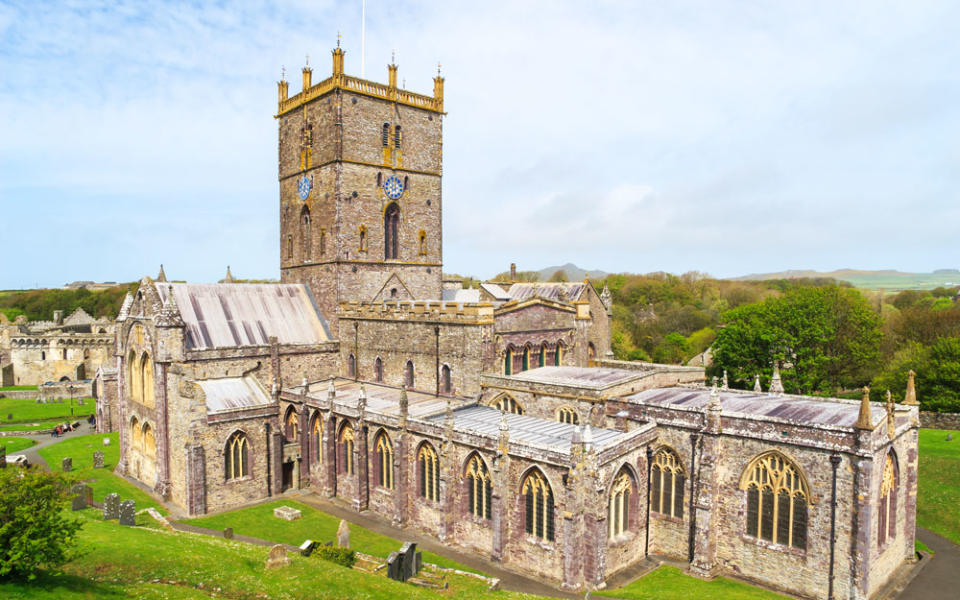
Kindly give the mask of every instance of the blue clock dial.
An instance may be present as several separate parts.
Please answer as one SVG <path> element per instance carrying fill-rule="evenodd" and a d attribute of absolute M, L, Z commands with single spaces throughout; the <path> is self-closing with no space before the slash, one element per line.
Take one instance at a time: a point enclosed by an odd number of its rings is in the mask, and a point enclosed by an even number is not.
<path fill-rule="evenodd" d="M 395 176 L 391 176 L 384 181 L 383 185 L 383 189 L 386 195 L 391 199 L 396 200 L 402 197 L 404 190 L 403 184 L 399 178 Z"/>
<path fill-rule="evenodd" d="M 304 176 L 299 179 L 298 184 L 298 191 L 301 199 L 305 201 L 309 196 L 311 191 L 312 185 L 311 179 L 306 176 Z"/>

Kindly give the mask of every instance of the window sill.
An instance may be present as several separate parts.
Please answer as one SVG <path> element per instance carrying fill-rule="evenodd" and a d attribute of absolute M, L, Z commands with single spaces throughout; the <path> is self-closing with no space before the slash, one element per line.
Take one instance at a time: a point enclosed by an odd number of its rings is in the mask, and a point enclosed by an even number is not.
<path fill-rule="evenodd" d="M 608 548 L 615 548 L 626 545 L 635 540 L 637 536 L 635 532 L 631 531 L 627 531 L 608 539 Z"/>
<path fill-rule="evenodd" d="M 237 484 L 253 480 L 253 477 L 249 475 L 246 476 L 230 479 L 225 480 L 224 484 Z"/>
<path fill-rule="evenodd" d="M 682 517 L 677 517 L 653 511 L 651 511 L 651 517 L 655 518 L 659 520 L 671 522 L 679 524 L 683 524 L 684 520 Z"/>
<path fill-rule="evenodd" d="M 770 550 L 793 555 L 805 558 L 807 553 L 805 549 L 802 549 L 753 537 L 746 534 L 741 534 L 740 538 L 742 542 L 748 543 Z"/>
<path fill-rule="evenodd" d="M 480 517 L 468 512 L 463 515 L 463 520 L 467 521 L 473 525 L 486 527 L 490 527 L 493 519 L 488 519 Z"/>
<path fill-rule="evenodd" d="M 527 534 L 525 534 L 525 539 L 527 543 L 538 547 L 543 550 L 551 552 L 555 550 L 555 541 L 550 541 L 543 539 Z"/>

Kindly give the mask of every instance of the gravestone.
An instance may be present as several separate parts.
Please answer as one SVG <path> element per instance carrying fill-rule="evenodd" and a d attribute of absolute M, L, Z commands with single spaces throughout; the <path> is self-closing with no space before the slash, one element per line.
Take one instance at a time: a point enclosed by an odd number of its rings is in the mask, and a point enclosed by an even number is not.
<path fill-rule="evenodd" d="M 84 497 L 80 495 L 73 495 L 71 502 L 71 507 L 73 511 L 77 511 L 85 509 L 87 506 Z"/>
<path fill-rule="evenodd" d="M 93 468 L 104 468 L 104 451 L 95 451 L 93 454 Z"/>
<path fill-rule="evenodd" d="M 119 519 L 119 503 L 120 503 L 118 494 L 114 493 L 111 493 L 106 495 L 103 506 L 104 520 Z"/>
<path fill-rule="evenodd" d="M 403 581 L 402 577 L 401 560 L 400 554 L 396 552 L 392 552 L 388 557 L 387 562 L 388 573 L 388 578 L 398 581 Z"/>
<path fill-rule="evenodd" d="M 286 548 L 282 545 L 277 544 L 271 547 L 265 566 L 268 568 L 277 568 L 285 566 L 290 563 Z"/>
<path fill-rule="evenodd" d="M 62 459 L 62 472 L 68 472 L 72 471 L 72 457 L 66 457 Z"/>
<path fill-rule="evenodd" d="M 341 520 L 337 532 L 337 545 L 341 547 L 348 548 L 350 547 L 350 532 L 348 523 L 345 520 Z"/>
<path fill-rule="evenodd" d="M 83 399 L 79 399 L 78 398 L 77 403 L 81 407 L 84 403 Z"/>
<path fill-rule="evenodd" d="M 302 514 L 300 510 L 286 506 L 281 506 L 274 509 L 273 513 L 275 517 L 288 521 L 296 520 L 301 518 Z"/>
<path fill-rule="evenodd" d="M 38 404 L 40 404 L 44 403 L 42 399 L 38 398 L 37 398 L 35 402 Z"/>
<path fill-rule="evenodd" d="M 401 564 L 403 575 L 403 581 L 406 581 L 416 575 L 415 568 L 415 562 L 416 544 L 411 542 L 405 542 L 401 548 L 400 553 L 402 557 Z"/>
<path fill-rule="evenodd" d="M 7 420 L 12 420 L 13 418 L 13 414 L 8 414 L 7 418 L 9 419 Z"/>
<path fill-rule="evenodd" d="M 79 496 L 83 501 L 85 506 L 89 506 L 92 505 L 93 499 L 93 492 L 92 487 L 84 483 L 79 483 L 72 486 L 71 491 L 74 494 Z"/>
<path fill-rule="evenodd" d="M 103 437 L 103 445 L 105 446 L 109 446 L 110 444 L 110 439 L 109 437 L 105 437 L 104 439 Z"/>
<path fill-rule="evenodd" d="M 62 404 L 64 402 L 63 398 L 60 398 L 56 401 L 58 401 L 58 403 Z"/>
<path fill-rule="evenodd" d="M 119 524 L 125 526 L 136 526 L 136 517 L 135 500 L 126 500 L 119 503 Z"/>
<path fill-rule="evenodd" d="M 226 527 L 223 531 L 223 537 L 226 539 L 233 539 L 234 535 L 234 532 L 232 527 Z"/>
<path fill-rule="evenodd" d="M 0 468 L 5 468 L 6 466 L 6 446 L 4 445 L 5 446 L 0 446 Z"/>
<path fill-rule="evenodd" d="M 414 573 L 417 574 L 422 570 L 423 563 L 422 560 L 422 552 L 418 551 L 415 554 L 415 558 Z"/>
<path fill-rule="evenodd" d="M 946 441 L 951 441 L 953 440 L 953 436 L 952 433 L 949 433 L 946 439 Z"/>
<path fill-rule="evenodd" d="M 315 545 L 313 541 L 308 539 L 303 542 L 299 547 L 300 555 L 307 557 L 311 555 Z"/>

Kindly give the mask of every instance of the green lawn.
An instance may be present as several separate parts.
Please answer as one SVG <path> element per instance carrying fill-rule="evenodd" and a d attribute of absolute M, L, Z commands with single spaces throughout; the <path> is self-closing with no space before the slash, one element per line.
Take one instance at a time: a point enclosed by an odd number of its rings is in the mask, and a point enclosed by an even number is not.
<path fill-rule="evenodd" d="M 316 557 L 305 558 L 290 553 L 291 564 L 285 568 L 268 570 L 263 565 L 270 549 L 215 538 L 141 527 L 120 527 L 116 521 L 103 522 L 96 511 L 89 509 L 75 513 L 85 523 L 79 535 L 81 555 L 62 569 L 63 574 L 46 574 L 30 584 L 0 583 L 0 597 L 7 599 L 57 598 L 61 600 L 133 598 L 268 598 L 273 599 L 336 598 L 433 600 L 450 597 L 459 600 L 499 599 L 507 600 L 546 600 L 538 597 L 504 591 L 488 592 L 483 581 L 468 577 L 449 575 L 450 590 L 435 591 L 386 579 L 384 570 L 373 575 L 344 568 Z M 148 516 L 139 515 L 138 524 Z"/>
<path fill-rule="evenodd" d="M 917 524 L 950 539 L 954 542 L 960 544 L 960 468 L 960 432 L 929 429 L 919 429 L 919 462 Z M 946 436 L 952 432 L 954 441 L 946 441 Z"/>
<path fill-rule="evenodd" d="M 29 432 L 53 429 L 56 425 L 63 423 L 64 419 L 57 419 L 53 420 L 43 421 L 38 422 L 7 425 L 0 425 L 0 431 L 11 432 Z"/>
<path fill-rule="evenodd" d="M 117 432 L 107 434 L 93 434 L 74 437 L 41 449 L 37 451 L 53 471 L 60 471 L 63 457 L 71 457 L 73 469 L 72 474 L 76 480 L 87 482 L 93 489 L 94 500 L 101 501 L 109 493 L 118 493 L 122 499 L 134 499 L 138 510 L 148 507 L 155 507 L 165 514 L 165 509 L 150 496 L 124 479 L 112 473 L 119 459 L 119 442 Z M 101 469 L 93 469 L 93 452 L 97 450 L 103 450 L 105 467 Z M 104 437 L 109 437 L 111 441 L 109 446 L 104 446 L 102 442 Z"/>
<path fill-rule="evenodd" d="M 594 595 L 607 596 L 632 600 L 688 600 L 699 598 L 730 600 L 785 600 L 785 596 L 754 586 L 720 577 L 710 581 L 705 581 L 686 575 L 678 568 L 664 565 L 649 574 L 621 588 L 594 593 Z"/>
<path fill-rule="evenodd" d="M 20 391 L 37 390 L 39 386 L 33 385 L 22 385 L 20 386 L 12 386 L 0 387 L 0 392 L 7 391 Z"/>
<path fill-rule="evenodd" d="M 291 500 L 279 500 L 216 515 L 189 520 L 189 524 L 220 530 L 231 526 L 235 533 L 268 540 L 297 545 L 308 539 L 323 543 L 329 541 L 335 542 L 340 519 L 320 511 L 313 507 Z M 370 555 L 386 558 L 390 553 L 400 549 L 402 542 L 374 532 L 357 525 L 350 524 L 350 539 L 352 548 Z M 424 551 L 422 560 L 439 566 L 473 572 L 477 571 L 444 557 Z M 294 521 L 285 521 L 273 516 L 273 509 L 285 505 L 302 510 L 302 518 Z"/>
<path fill-rule="evenodd" d="M 37 443 L 29 438 L 11 437 L 0 437 L 0 446 L 6 446 L 6 453 L 9 455 L 33 446 Z"/>
<path fill-rule="evenodd" d="M 20 423 L 30 423 L 43 421 L 58 420 L 58 422 L 69 419 L 77 420 L 95 413 L 96 401 L 91 398 L 84 399 L 83 406 L 77 404 L 76 400 L 65 399 L 62 404 L 58 402 L 37 404 L 35 400 L 25 399 L 0 398 L 0 425 L 6 425 Z"/>

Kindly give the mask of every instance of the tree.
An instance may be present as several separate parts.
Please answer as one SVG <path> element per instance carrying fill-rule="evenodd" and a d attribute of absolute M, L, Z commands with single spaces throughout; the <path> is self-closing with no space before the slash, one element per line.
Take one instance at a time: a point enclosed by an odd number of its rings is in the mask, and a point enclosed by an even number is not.
<path fill-rule="evenodd" d="M 0 579 L 35 579 L 37 569 L 57 567 L 70 559 L 81 522 L 68 516 L 63 510 L 63 503 L 68 497 L 68 482 L 62 474 L 42 472 L 17 468 L 0 469 Z"/>
<path fill-rule="evenodd" d="M 889 389 L 896 401 L 903 401 L 909 370 L 914 370 L 917 376 L 915 381 L 917 394 L 922 410 L 944 412 L 960 412 L 960 337 L 944 337 L 937 339 L 929 348 L 915 342 L 909 343 L 896 353 L 884 372 L 875 377 L 871 384 L 871 395 L 874 400 L 882 400 L 885 396 L 885 391 Z"/>
<path fill-rule="evenodd" d="M 752 382 L 754 375 L 770 372 L 774 361 L 781 362 L 786 391 L 804 393 L 833 393 L 839 388 L 855 387 L 867 382 L 876 366 L 881 342 L 880 318 L 871 308 L 866 299 L 856 290 L 837 286 L 819 287 L 800 286 L 789 290 L 781 297 L 768 299 L 758 304 L 746 305 L 730 311 L 723 316 L 726 325 L 719 331 L 714 346 L 714 366 L 711 374 L 718 374 L 726 369 L 733 380 L 745 386 Z"/>

